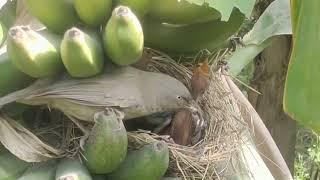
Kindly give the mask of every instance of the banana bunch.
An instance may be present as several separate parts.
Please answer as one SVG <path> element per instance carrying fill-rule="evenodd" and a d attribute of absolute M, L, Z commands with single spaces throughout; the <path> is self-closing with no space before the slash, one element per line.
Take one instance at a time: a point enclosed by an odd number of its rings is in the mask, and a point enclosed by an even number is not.
<path fill-rule="evenodd" d="M 74 78 L 85 78 L 97 75 L 103 71 L 107 61 L 120 66 L 132 65 L 141 59 L 144 45 L 171 53 L 194 53 L 204 49 L 215 49 L 225 43 L 231 35 L 237 31 L 245 17 L 238 9 L 234 9 L 228 22 L 220 21 L 221 16 L 219 11 L 209 7 L 192 4 L 184 0 L 92 0 L 88 1 L 82 0 L 24 0 L 30 13 L 46 26 L 47 30 L 35 31 L 26 26 L 14 26 L 9 29 L 7 37 L 7 54 L 12 63 L 18 70 L 31 77 L 40 78 L 54 76 L 66 70 Z"/>
<path fill-rule="evenodd" d="M 68 0 L 26 0 L 27 7 L 32 14 L 48 28 L 45 30 L 35 31 L 27 26 L 15 26 L 10 28 L 8 34 L 8 56 L 15 67 L 28 76 L 35 78 L 41 78 L 54 76 L 65 70 L 73 77 L 78 78 L 85 78 L 94 76 L 100 74 L 104 69 L 105 64 L 105 59 L 110 59 L 110 61 L 117 65 L 130 65 L 137 62 L 141 58 L 144 44 L 144 37 L 141 24 L 137 17 L 129 7 L 120 5 L 114 8 L 111 0 L 94 0 L 90 1 L 76 0 L 72 1 Z"/>

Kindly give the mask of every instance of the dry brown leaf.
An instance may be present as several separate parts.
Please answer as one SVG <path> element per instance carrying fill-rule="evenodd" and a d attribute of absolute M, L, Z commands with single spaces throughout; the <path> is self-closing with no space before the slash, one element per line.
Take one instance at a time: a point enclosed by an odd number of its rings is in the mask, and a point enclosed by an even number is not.
<path fill-rule="evenodd" d="M 61 156 L 63 152 L 52 147 L 42 142 L 40 139 L 27 129 L 25 128 L 14 120 L 10 118 L 0 114 L 0 142 L 13 154 L 22 160 L 29 162 L 40 162 L 48 160 L 53 158 L 57 158 Z"/>

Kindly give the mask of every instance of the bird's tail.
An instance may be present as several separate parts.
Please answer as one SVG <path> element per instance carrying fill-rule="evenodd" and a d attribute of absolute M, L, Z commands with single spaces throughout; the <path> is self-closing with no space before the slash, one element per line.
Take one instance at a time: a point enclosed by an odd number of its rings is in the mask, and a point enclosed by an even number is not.
<path fill-rule="evenodd" d="M 39 79 L 29 86 L 25 88 L 11 93 L 2 97 L 0 97 L 0 109 L 4 106 L 10 103 L 14 102 L 18 102 L 22 100 L 26 99 L 30 96 L 38 94 L 42 92 L 52 81 L 53 80 L 47 79 Z"/>

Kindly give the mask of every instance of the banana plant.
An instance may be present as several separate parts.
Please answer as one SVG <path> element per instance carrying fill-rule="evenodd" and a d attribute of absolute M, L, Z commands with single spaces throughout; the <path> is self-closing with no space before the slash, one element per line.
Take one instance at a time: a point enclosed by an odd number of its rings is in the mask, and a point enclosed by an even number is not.
<path fill-rule="evenodd" d="M 244 46 L 239 48 L 228 58 L 230 69 L 230 74 L 234 76 L 238 75 L 241 71 L 248 64 L 263 50 L 270 45 L 274 36 L 286 34 L 293 34 L 293 39 L 292 50 L 289 63 L 285 85 L 283 104 L 284 109 L 286 113 L 301 124 L 318 132 L 320 131 L 320 112 L 317 107 L 320 107 L 320 86 L 316 84 L 320 78 L 320 64 L 318 60 L 320 57 L 320 52 L 318 49 L 320 23 L 317 18 L 320 14 L 317 8 L 320 7 L 320 1 L 314 0 L 305 1 L 293 0 L 276 0 L 269 6 L 259 19 L 252 30 L 244 36 L 243 41 Z"/>
<path fill-rule="evenodd" d="M 229 71 L 231 75 L 236 76 L 240 73 L 242 69 L 246 67 L 255 57 L 267 47 L 271 44 L 275 36 L 283 35 L 288 34 L 292 34 L 292 31 L 290 17 L 290 0 L 277 0 L 272 3 L 267 8 L 257 21 L 251 31 L 248 32 L 243 38 L 243 42 L 244 46 L 238 47 L 236 51 L 231 55 L 228 58 L 230 69 Z"/>

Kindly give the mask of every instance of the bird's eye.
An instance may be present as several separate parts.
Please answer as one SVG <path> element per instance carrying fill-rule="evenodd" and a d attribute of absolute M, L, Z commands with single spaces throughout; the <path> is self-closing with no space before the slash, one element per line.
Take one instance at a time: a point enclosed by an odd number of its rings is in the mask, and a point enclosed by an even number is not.
<path fill-rule="evenodd" d="M 181 100 L 183 98 L 181 96 L 177 96 L 177 99 Z"/>

